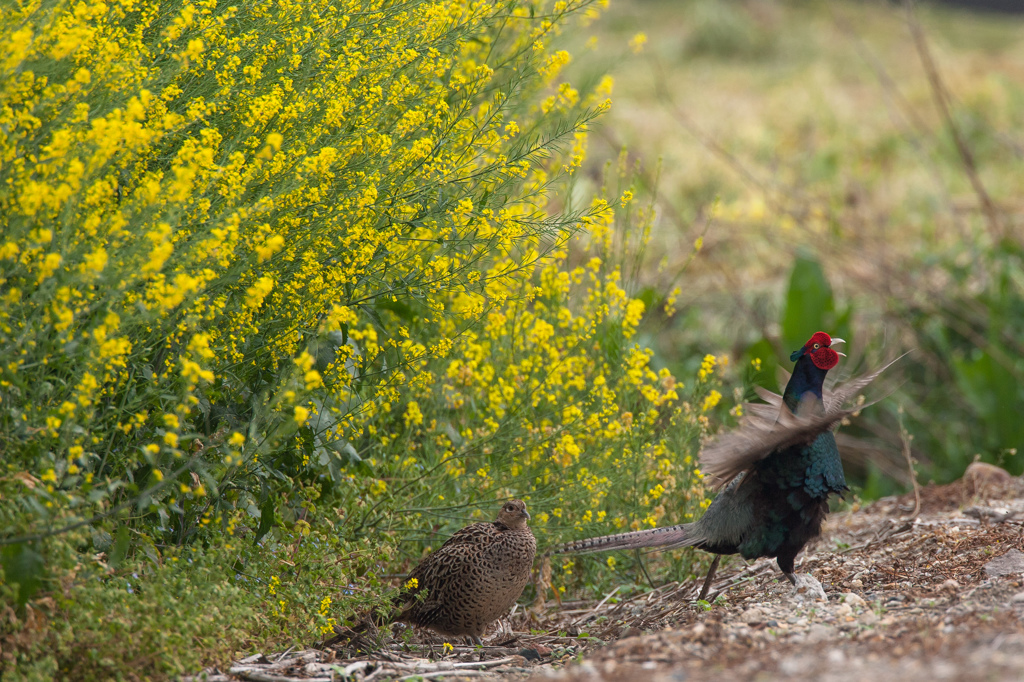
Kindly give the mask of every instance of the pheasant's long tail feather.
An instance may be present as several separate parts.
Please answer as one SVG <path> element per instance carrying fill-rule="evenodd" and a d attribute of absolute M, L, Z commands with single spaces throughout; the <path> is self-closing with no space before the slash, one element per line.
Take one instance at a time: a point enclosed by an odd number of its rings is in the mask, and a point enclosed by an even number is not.
<path fill-rule="evenodd" d="M 692 537 L 692 523 L 674 526 L 636 531 L 581 540 L 554 547 L 546 554 L 581 553 L 589 553 L 623 549 L 631 549 L 649 547 L 656 547 L 666 549 L 690 546 L 700 542 L 699 538 Z"/>
<path fill-rule="evenodd" d="M 370 618 L 364 618 L 351 627 L 343 626 L 335 626 L 333 635 L 321 643 L 318 648 L 325 649 L 330 647 L 355 648 L 369 649 L 372 642 L 373 635 L 376 631 L 376 625 Z"/>
<path fill-rule="evenodd" d="M 369 650 L 374 648 L 374 640 L 378 638 L 379 631 L 400 618 L 400 609 L 405 606 L 409 598 L 408 592 L 397 594 L 391 601 L 391 613 L 369 610 L 360 615 L 356 623 L 351 626 L 335 625 L 333 635 L 320 644 L 321 648 L 336 646 Z"/>

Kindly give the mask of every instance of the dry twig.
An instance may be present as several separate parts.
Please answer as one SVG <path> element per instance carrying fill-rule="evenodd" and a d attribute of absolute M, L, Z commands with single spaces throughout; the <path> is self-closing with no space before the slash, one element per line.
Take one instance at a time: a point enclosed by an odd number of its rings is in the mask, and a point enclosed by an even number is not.
<path fill-rule="evenodd" d="M 1006 236 L 998 216 L 996 208 L 979 177 L 974 156 L 952 116 L 948 92 L 944 85 L 928 46 L 926 38 L 914 11 L 914 0 L 904 0 L 908 24 L 918 53 L 927 76 L 933 97 L 954 141 L 966 174 L 978 198 L 993 235 L 1001 238 Z"/>

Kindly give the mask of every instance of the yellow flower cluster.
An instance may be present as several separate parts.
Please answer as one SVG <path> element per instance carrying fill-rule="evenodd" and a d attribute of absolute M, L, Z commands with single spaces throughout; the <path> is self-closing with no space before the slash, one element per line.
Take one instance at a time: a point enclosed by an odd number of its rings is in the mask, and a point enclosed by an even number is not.
<path fill-rule="evenodd" d="M 713 374 L 717 361 L 714 355 L 707 354 L 703 359 L 699 372 L 699 377 L 702 382 Z"/>
<path fill-rule="evenodd" d="M 722 397 L 721 393 L 713 388 L 705 397 L 702 404 L 701 409 L 702 412 L 706 412 L 718 405 Z"/>
<path fill-rule="evenodd" d="M 552 178 L 583 163 L 588 122 L 607 107 L 607 87 L 583 94 L 561 76 L 570 54 L 551 48 L 560 26 L 571 15 L 592 19 L 590 0 L 559 1 L 546 11 L 511 1 L 419 0 L 398 5 L 364 0 L 290 0 L 234 6 L 210 0 L 87 0 L 52 7 L 26 2 L 0 16 L 0 181 L 0 292 L 0 384 L 13 399 L 0 404 L 0 438 L 12 443 L 46 437 L 42 463 L 26 462 L 35 472 L 54 471 L 54 482 L 103 462 L 130 470 L 136 457 L 169 471 L 174 459 L 204 460 L 223 477 L 261 472 L 268 453 L 299 435 L 318 444 L 394 438 L 381 425 L 398 405 L 406 429 L 424 428 L 427 411 L 413 397 L 442 380 L 427 364 L 448 359 L 466 338 L 467 350 L 492 343 L 490 332 L 517 333 L 521 285 L 556 260 L 546 241 L 608 218 L 606 205 L 569 217 L 546 205 Z M 539 358 L 497 374 L 482 352 L 458 353 L 444 380 L 454 405 L 490 370 L 495 380 L 483 397 L 491 411 L 482 431 L 494 431 L 516 391 L 541 381 Z M 584 392 L 579 363 L 556 338 L 567 328 L 577 341 L 595 336 L 582 322 L 534 313 L 524 336 L 538 347 L 551 346 L 548 362 L 569 361 L 551 380 Z M 644 308 L 608 286 L 606 304 L 627 331 L 636 328 Z M 561 436 L 551 456 L 576 462 L 580 446 Z M 387 485 L 378 476 L 367 490 L 381 496 Z M 467 328 L 486 320 L 486 340 Z M 326 460 L 302 455 L 307 467 Z M 555 152 L 563 138 L 572 150 Z"/>
<path fill-rule="evenodd" d="M 563 78 L 572 55 L 555 47 L 559 26 L 575 13 L 585 24 L 601 3 L 577 0 L 526 5 L 508 0 L 417 0 L 400 4 L 361 0 L 287 0 L 231 6 L 208 0 L 86 0 L 45 10 L 30 2 L 0 17 L 0 179 L 0 301 L 0 441 L 23 443 L 48 504 L 73 510 L 69 494 L 105 462 L 104 476 L 148 465 L 165 501 L 210 524 L 203 496 L 227 504 L 213 486 L 235 479 L 236 509 L 263 508 L 249 491 L 265 486 L 300 486 L 301 521 L 278 509 L 275 516 L 306 536 L 321 523 L 311 489 L 347 512 L 462 504 L 516 495 L 530 501 L 534 522 L 556 533 L 682 521 L 704 496 L 690 453 L 720 398 L 714 373 L 727 359 L 706 357 L 691 393 L 637 341 L 648 310 L 620 253 L 623 216 L 635 216 L 644 239 L 654 218 L 628 186 L 570 209 L 551 190 L 586 161 L 588 123 L 609 106 L 610 78 L 586 92 Z M 334 625 L 325 597 L 315 622 L 325 635 Z M 267 585 L 278 615 L 286 610 L 274 576 Z"/>

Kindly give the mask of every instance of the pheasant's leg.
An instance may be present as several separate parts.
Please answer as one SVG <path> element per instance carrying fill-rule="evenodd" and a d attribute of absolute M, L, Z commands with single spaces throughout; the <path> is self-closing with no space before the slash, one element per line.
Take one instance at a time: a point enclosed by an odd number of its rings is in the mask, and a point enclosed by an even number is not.
<path fill-rule="evenodd" d="M 722 555 L 716 555 L 709 569 L 699 595 L 698 600 L 703 601 L 707 596 L 709 592 L 719 564 Z"/>
<path fill-rule="evenodd" d="M 478 646 L 483 646 L 483 644 L 482 640 L 479 636 L 475 635 L 471 635 L 470 638 L 473 643 Z"/>
<path fill-rule="evenodd" d="M 797 581 L 795 571 L 795 558 L 800 548 L 794 550 L 781 553 L 777 557 L 777 563 L 781 571 L 792 584 L 796 587 Z"/>

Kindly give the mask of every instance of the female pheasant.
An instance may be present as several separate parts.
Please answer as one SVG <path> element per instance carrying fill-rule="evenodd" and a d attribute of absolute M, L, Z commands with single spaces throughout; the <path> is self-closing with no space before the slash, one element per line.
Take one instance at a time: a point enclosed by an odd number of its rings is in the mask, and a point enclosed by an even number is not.
<path fill-rule="evenodd" d="M 436 551 L 427 556 L 412 571 L 406 584 L 411 586 L 400 598 L 404 605 L 396 620 L 431 629 L 443 635 L 467 635 L 478 643 L 487 626 L 509 611 L 521 594 L 529 578 L 536 550 L 536 541 L 526 522 L 531 518 L 522 500 L 505 502 L 494 523 L 473 523 L 456 532 Z M 418 595 L 425 590 L 427 595 L 422 598 Z"/>
<path fill-rule="evenodd" d="M 495 521 L 470 524 L 453 534 L 440 548 L 423 559 L 411 572 L 401 593 L 392 601 L 395 610 L 384 622 L 396 621 L 430 629 L 442 635 L 471 637 L 477 644 L 488 626 L 507 612 L 520 596 L 529 578 L 536 551 L 536 541 L 526 522 L 531 518 L 522 500 L 510 500 L 503 505 Z M 345 628 L 323 643 L 324 647 L 344 642 L 351 644 L 359 641 L 363 632 L 373 627 L 373 618 L 364 616 L 361 622 L 351 628 Z"/>

